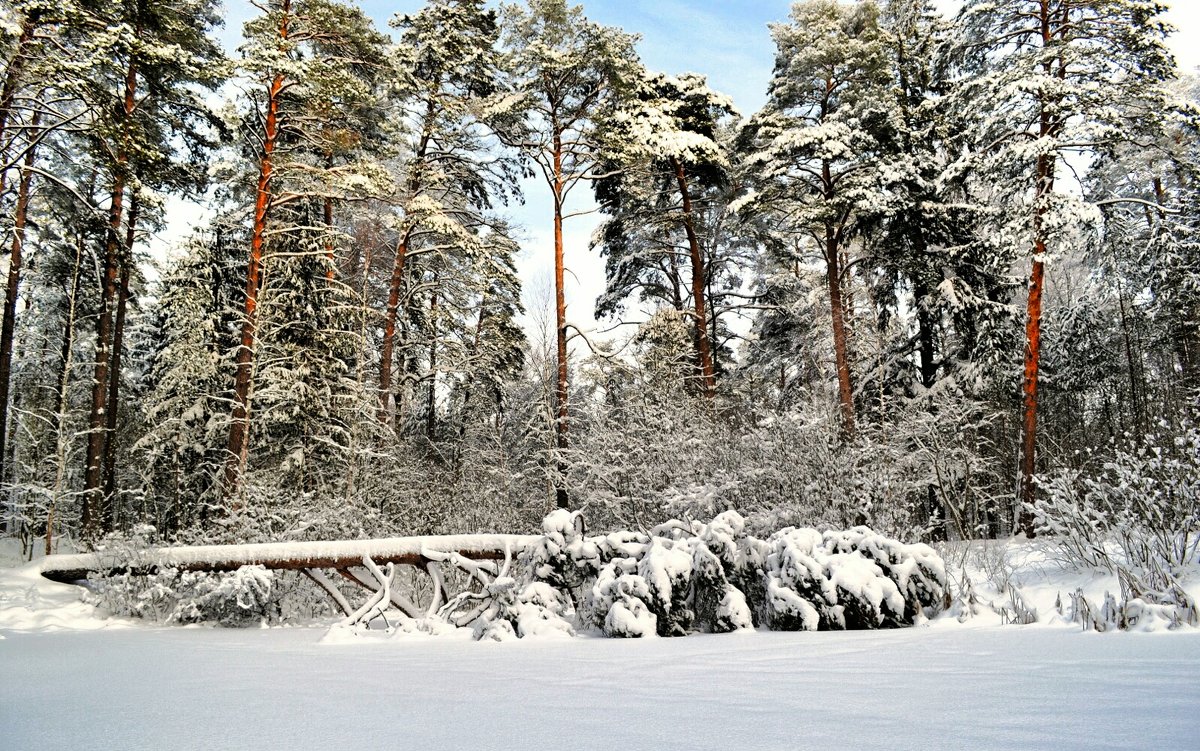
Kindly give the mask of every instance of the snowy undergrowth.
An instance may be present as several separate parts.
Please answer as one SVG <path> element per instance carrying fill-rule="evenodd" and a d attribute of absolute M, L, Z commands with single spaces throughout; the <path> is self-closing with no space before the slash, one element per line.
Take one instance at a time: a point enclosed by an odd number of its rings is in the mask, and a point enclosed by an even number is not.
<path fill-rule="evenodd" d="M 284 603 L 288 588 L 283 582 L 285 572 L 271 570 L 261 565 L 243 566 L 234 571 L 219 573 L 185 571 L 174 567 L 149 567 L 148 552 L 158 543 L 155 527 L 138 524 L 128 535 L 116 534 L 107 536 L 97 551 L 129 564 L 125 570 L 92 575 L 89 588 L 84 591 L 83 600 L 115 616 L 139 618 L 170 625 L 212 623 L 223 626 L 240 627 L 278 623 L 284 620 Z"/>
<path fill-rule="evenodd" d="M 1113 447 L 1111 455 L 1086 469 L 1063 469 L 1038 479 L 1044 493 L 1031 508 L 1039 535 L 1050 542 L 1046 552 L 1068 568 L 1105 571 L 1117 580 L 1099 599 L 1079 588 L 1069 593 L 1069 616 L 1086 628 L 1153 630 L 1163 627 L 1200 626 L 1196 594 L 1188 592 L 1187 579 L 1195 580 L 1200 556 L 1200 427 L 1190 417 L 1175 429 L 1165 423 L 1139 440 Z M 1098 458 L 1090 452 L 1084 458 L 1089 464 Z M 1055 610 L 1066 613 L 1061 602 Z"/>
<path fill-rule="evenodd" d="M 1065 626 L 1094 631 L 1129 630 L 1135 631 L 1196 630 L 1195 617 L 1174 604 L 1151 603 L 1124 588 L 1119 573 L 1078 565 L 1062 556 L 1062 541 L 1053 537 L 1040 537 L 1033 540 L 981 541 L 942 543 L 938 548 L 946 563 L 953 603 L 940 620 L 948 624 Z M 1192 563 L 1177 570 L 1181 594 L 1194 604 L 1200 596 L 1200 564 Z"/>

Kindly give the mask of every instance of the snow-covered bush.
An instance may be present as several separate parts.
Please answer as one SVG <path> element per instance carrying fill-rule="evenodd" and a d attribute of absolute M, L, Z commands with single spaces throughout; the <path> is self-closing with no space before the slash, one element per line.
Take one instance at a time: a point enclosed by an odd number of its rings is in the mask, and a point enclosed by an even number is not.
<path fill-rule="evenodd" d="M 542 525 L 542 537 L 530 552 L 530 563 L 538 580 L 543 581 L 558 589 L 571 590 L 580 587 L 585 579 L 596 576 L 602 564 L 598 545 L 584 536 L 583 521 L 580 513 L 559 509 L 546 516 Z"/>
<path fill-rule="evenodd" d="M 608 535 L 608 548 L 624 555 L 608 561 L 595 580 L 586 602 L 587 619 L 610 636 L 680 636 L 697 630 L 717 633 L 753 628 L 753 618 L 746 596 L 734 583 L 755 578 L 747 573 L 751 559 L 744 555 L 744 520 L 731 510 L 720 515 L 708 524 L 673 521 L 654 528 L 649 539 L 636 549 L 637 542 L 629 535 Z M 620 546 L 612 546 L 613 538 L 623 540 Z"/>
<path fill-rule="evenodd" d="M 771 550 L 767 557 L 766 575 L 768 620 L 772 628 L 783 630 L 873 629 L 909 625 L 942 607 L 947 580 L 942 559 L 926 545 L 906 545 L 879 535 L 864 527 L 857 527 L 846 531 L 830 531 L 822 534 L 812 529 L 785 529 L 768 539 Z"/>
<path fill-rule="evenodd" d="M 114 614 L 142 618 L 168 624 L 210 623 L 230 627 L 240 627 L 281 621 L 282 597 L 276 583 L 277 573 L 262 566 L 244 566 L 234 571 L 218 573 L 198 572 L 182 572 L 172 568 L 161 569 L 147 575 L 126 571 L 105 576 L 96 575 L 92 577 L 94 588 L 88 596 L 89 600 Z"/>
<path fill-rule="evenodd" d="M 501 641 L 510 638 L 536 636 L 572 636 L 575 632 L 569 621 L 563 617 L 568 608 L 559 591 L 542 582 L 532 582 L 521 586 L 511 576 L 498 577 L 487 586 L 488 604 L 473 624 L 475 639 Z"/>
<path fill-rule="evenodd" d="M 787 529 L 779 531 L 767 541 L 774 549 L 767 556 L 768 617 L 773 628 L 787 630 L 868 629 L 909 625 L 942 609 L 946 592 L 946 566 L 935 550 L 925 545 L 905 545 L 862 526 L 843 531 L 830 530 L 823 534 L 814 529 Z"/>
<path fill-rule="evenodd" d="M 905 545 L 861 527 L 822 534 L 816 530 L 788 528 L 763 541 L 747 534 L 745 520 L 735 511 L 725 511 L 707 524 L 674 520 L 654 528 L 649 534 L 624 532 L 586 537 L 579 512 L 554 511 L 545 521 L 543 537 L 527 553 L 523 577 L 501 576 L 442 610 L 472 624 L 478 639 L 528 635 L 546 629 L 569 633 L 569 621 L 614 637 L 680 636 L 697 631 L 719 633 L 750 629 L 757 625 L 786 630 L 864 629 L 910 625 L 941 607 L 947 584 L 941 557 L 926 545 Z"/>
<path fill-rule="evenodd" d="M 1094 474 L 1079 470 L 1064 470 L 1043 478 L 1040 484 L 1046 495 L 1033 506 L 1039 533 L 1055 536 L 1062 553 L 1073 563 L 1115 571 L 1120 564 L 1144 571 L 1164 567 L 1172 571 L 1200 561 L 1200 427 L 1190 422 L 1173 439 L 1168 432 L 1149 435 L 1133 448 L 1117 448 Z"/>
<path fill-rule="evenodd" d="M 604 631 L 607 635 L 620 638 L 635 638 L 658 635 L 659 630 L 659 619 L 648 603 L 654 600 L 649 584 L 644 577 L 636 573 L 638 568 L 637 561 L 632 558 L 618 558 L 611 561 L 602 568 L 589 593 L 586 605 L 586 611 L 592 624 Z M 659 612 L 664 611 L 660 604 Z"/>
<path fill-rule="evenodd" d="M 813 557 L 820 543 L 820 534 L 810 529 L 787 529 L 772 537 L 773 549 L 767 560 L 767 610 L 771 628 L 779 630 L 818 630 L 824 617 L 824 627 L 829 628 L 828 608 L 837 602 L 824 573 L 823 566 Z"/>
<path fill-rule="evenodd" d="M 876 533 L 864 527 L 857 527 L 849 530 L 838 532 L 830 531 L 825 534 L 825 545 L 827 549 L 843 553 L 857 552 L 873 561 L 896 586 L 905 602 L 904 621 L 912 623 L 923 609 L 943 606 L 947 577 L 943 560 L 933 548 L 924 544 L 905 544 Z"/>
<path fill-rule="evenodd" d="M 177 602 L 171 617 L 171 622 L 188 623 L 214 622 L 224 626 L 245 626 L 278 620 L 281 605 L 275 586 L 276 572 L 259 565 L 241 567 L 233 572 L 215 574 L 200 572 L 182 572 L 175 587 Z"/>

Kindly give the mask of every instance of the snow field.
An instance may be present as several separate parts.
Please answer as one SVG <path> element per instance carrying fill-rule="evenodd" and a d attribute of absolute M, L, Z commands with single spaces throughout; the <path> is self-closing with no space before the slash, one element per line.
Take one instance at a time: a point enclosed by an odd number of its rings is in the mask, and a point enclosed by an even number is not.
<path fill-rule="evenodd" d="M 476 643 L 463 638 L 417 637 L 339 645 L 319 644 L 324 629 L 135 629 L 80 633 L 11 634 L 0 646 L 0 720 L 4 749 L 333 749 L 340 748 L 515 749 L 809 749 L 870 748 L 909 749 L 1187 749 L 1200 737 L 1200 634 L 1085 634 L 1067 627 L 972 627 L 948 621 L 929 627 L 873 632 L 742 633 L 645 640 L 573 639 Z"/>

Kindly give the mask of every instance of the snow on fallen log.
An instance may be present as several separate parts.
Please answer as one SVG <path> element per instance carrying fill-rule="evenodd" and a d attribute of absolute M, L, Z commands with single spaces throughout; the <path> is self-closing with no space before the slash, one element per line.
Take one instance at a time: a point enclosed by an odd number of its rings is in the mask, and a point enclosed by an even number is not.
<path fill-rule="evenodd" d="M 105 552 L 46 556 L 41 567 L 41 575 L 49 579 L 67 583 L 88 578 L 89 572 L 131 571 L 135 573 L 148 573 L 167 568 L 183 571 L 232 571 L 246 565 L 261 565 L 271 569 L 347 568 L 362 565 L 365 556 L 380 564 L 422 565 L 432 560 L 443 560 L 454 553 L 469 559 L 504 559 L 507 550 L 515 554 L 540 541 L 540 535 L 468 534 L 393 538 L 349 541 L 323 541 L 153 548 L 140 552 L 132 562 L 127 553 Z"/>

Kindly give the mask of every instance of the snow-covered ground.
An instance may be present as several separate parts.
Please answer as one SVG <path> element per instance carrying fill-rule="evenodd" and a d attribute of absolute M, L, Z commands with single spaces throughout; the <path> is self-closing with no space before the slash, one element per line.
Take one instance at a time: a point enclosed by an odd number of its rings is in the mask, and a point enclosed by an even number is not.
<path fill-rule="evenodd" d="M 1200 630 L 1089 634 L 1052 616 L 1034 626 L 1002 626 L 988 614 L 960 623 L 950 618 L 899 631 L 823 633 L 757 633 L 642 640 L 587 638 L 476 643 L 461 635 L 323 640 L 325 628 L 222 629 L 153 627 L 105 618 L 78 600 L 78 589 L 40 579 L 33 566 L 0 571 L 0 749 L 361 749 L 390 748 L 751 749 L 929 748 L 1196 749 L 1200 739 Z M 1025 591 L 1044 606 L 1053 588 L 1078 584 L 1047 574 Z"/>

